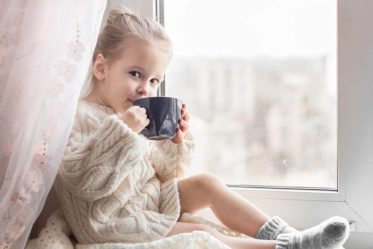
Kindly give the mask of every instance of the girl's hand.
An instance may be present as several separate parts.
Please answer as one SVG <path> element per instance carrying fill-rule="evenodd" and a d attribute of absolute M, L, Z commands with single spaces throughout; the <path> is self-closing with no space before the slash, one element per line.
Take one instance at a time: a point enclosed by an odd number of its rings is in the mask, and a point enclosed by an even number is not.
<path fill-rule="evenodd" d="M 177 130 L 175 137 L 171 140 L 172 142 L 177 144 L 181 143 L 187 132 L 189 128 L 189 124 L 188 124 L 190 117 L 188 112 L 186 109 L 186 105 L 184 104 L 182 104 L 182 115 L 180 120 L 179 121 L 179 127 Z"/>
<path fill-rule="evenodd" d="M 140 132 L 148 125 L 150 121 L 147 117 L 146 113 L 146 109 L 138 106 L 131 106 L 123 112 L 119 112 L 120 117 L 123 122 L 127 124 L 127 126 L 131 128 L 134 132 L 138 133 Z"/>

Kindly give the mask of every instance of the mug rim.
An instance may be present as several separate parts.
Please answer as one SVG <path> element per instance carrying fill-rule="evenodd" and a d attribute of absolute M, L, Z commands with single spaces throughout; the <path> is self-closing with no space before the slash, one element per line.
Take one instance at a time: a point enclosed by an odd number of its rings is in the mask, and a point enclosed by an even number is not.
<path fill-rule="evenodd" d="M 150 99 L 159 98 L 157 99 L 162 98 L 169 99 L 173 99 L 181 101 L 181 99 L 175 97 L 163 96 L 152 96 L 148 97 L 140 98 L 134 101 L 135 102 L 139 100 L 148 99 Z"/>

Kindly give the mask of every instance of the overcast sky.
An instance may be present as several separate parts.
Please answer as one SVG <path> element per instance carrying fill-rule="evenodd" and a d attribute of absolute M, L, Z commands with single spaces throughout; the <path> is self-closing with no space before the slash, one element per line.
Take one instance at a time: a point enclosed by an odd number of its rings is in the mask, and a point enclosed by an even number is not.
<path fill-rule="evenodd" d="M 200 54 L 216 56 L 221 55 L 228 55 L 249 57 L 259 55 L 266 55 L 283 57 L 296 55 L 317 56 L 325 54 L 334 54 L 336 49 L 336 15 L 337 5 L 336 0 L 165 0 L 165 23 L 166 29 L 174 43 L 174 54 Z"/>

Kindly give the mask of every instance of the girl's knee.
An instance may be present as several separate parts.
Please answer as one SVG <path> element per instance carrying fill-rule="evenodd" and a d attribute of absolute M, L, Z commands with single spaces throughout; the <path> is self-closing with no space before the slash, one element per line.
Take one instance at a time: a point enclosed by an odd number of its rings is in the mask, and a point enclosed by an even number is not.
<path fill-rule="evenodd" d="M 212 174 L 204 173 L 200 173 L 202 174 L 194 175 L 193 177 L 193 181 L 196 187 L 201 190 L 206 189 L 211 189 L 211 188 L 224 185 L 220 180 L 219 178 Z"/>

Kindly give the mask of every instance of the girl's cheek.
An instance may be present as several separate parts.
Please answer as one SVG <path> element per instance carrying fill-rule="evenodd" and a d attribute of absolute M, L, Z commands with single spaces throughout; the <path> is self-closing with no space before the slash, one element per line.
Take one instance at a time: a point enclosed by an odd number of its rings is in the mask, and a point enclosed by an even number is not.
<path fill-rule="evenodd" d="M 157 89 L 151 89 L 149 95 L 149 96 L 153 97 L 156 96 L 157 92 Z"/>

